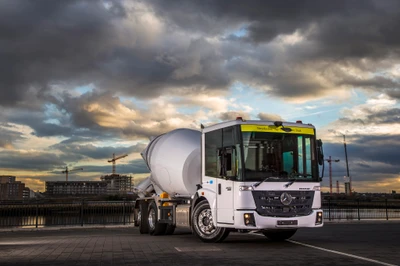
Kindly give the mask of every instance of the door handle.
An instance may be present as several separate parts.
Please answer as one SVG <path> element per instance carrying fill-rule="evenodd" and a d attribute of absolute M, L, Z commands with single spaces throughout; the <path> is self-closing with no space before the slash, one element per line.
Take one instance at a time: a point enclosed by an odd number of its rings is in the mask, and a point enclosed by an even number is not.
<path fill-rule="evenodd" d="M 218 186 L 218 193 L 220 196 L 221 192 L 221 183 L 219 183 Z"/>

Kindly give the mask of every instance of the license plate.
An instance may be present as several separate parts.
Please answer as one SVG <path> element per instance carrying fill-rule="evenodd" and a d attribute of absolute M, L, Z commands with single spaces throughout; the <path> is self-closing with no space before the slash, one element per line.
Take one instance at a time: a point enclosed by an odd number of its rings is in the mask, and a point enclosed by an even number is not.
<path fill-rule="evenodd" d="M 280 220 L 282 221 L 277 221 L 277 225 L 298 225 L 298 221 L 296 220 Z"/>

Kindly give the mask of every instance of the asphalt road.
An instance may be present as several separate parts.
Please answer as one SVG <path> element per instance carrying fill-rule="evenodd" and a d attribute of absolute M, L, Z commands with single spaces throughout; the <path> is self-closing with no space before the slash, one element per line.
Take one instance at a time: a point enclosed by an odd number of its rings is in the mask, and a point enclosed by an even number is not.
<path fill-rule="evenodd" d="M 383 222 L 375 223 L 326 224 L 323 228 L 313 229 L 300 229 L 289 241 L 279 242 L 273 242 L 261 235 L 232 233 L 223 243 L 213 244 L 203 243 L 188 231 L 181 230 L 170 236 L 158 236 L 140 235 L 137 228 L 132 227 L 72 228 L 28 231 L 22 230 L 0 232 L 0 266 L 15 265 L 155 265 L 208 265 L 334 265 L 400 265 L 400 222 Z"/>

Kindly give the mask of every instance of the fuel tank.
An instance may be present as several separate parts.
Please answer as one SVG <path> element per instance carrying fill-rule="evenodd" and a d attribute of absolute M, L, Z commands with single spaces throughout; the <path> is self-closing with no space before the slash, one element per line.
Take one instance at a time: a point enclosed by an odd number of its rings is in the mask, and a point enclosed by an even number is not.
<path fill-rule="evenodd" d="M 172 196 L 180 197 L 187 197 L 193 195 L 196 191 L 196 185 L 201 183 L 201 132 L 196 130 L 182 128 L 168 132 L 153 139 L 141 154 L 143 158 L 146 162 L 150 170 L 151 174 L 150 180 L 157 187 L 166 192 Z"/>

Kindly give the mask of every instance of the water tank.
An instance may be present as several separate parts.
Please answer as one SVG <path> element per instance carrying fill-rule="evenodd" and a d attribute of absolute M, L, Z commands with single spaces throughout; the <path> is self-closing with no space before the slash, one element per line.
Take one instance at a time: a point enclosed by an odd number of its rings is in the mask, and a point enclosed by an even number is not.
<path fill-rule="evenodd" d="M 190 129 L 176 129 L 153 139 L 142 153 L 142 157 L 146 161 L 151 173 L 151 181 L 162 190 L 173 196 L 192 196 L 196 191 L 196 184 L 200 184 L 201 178 L 201 132 Z"/>

